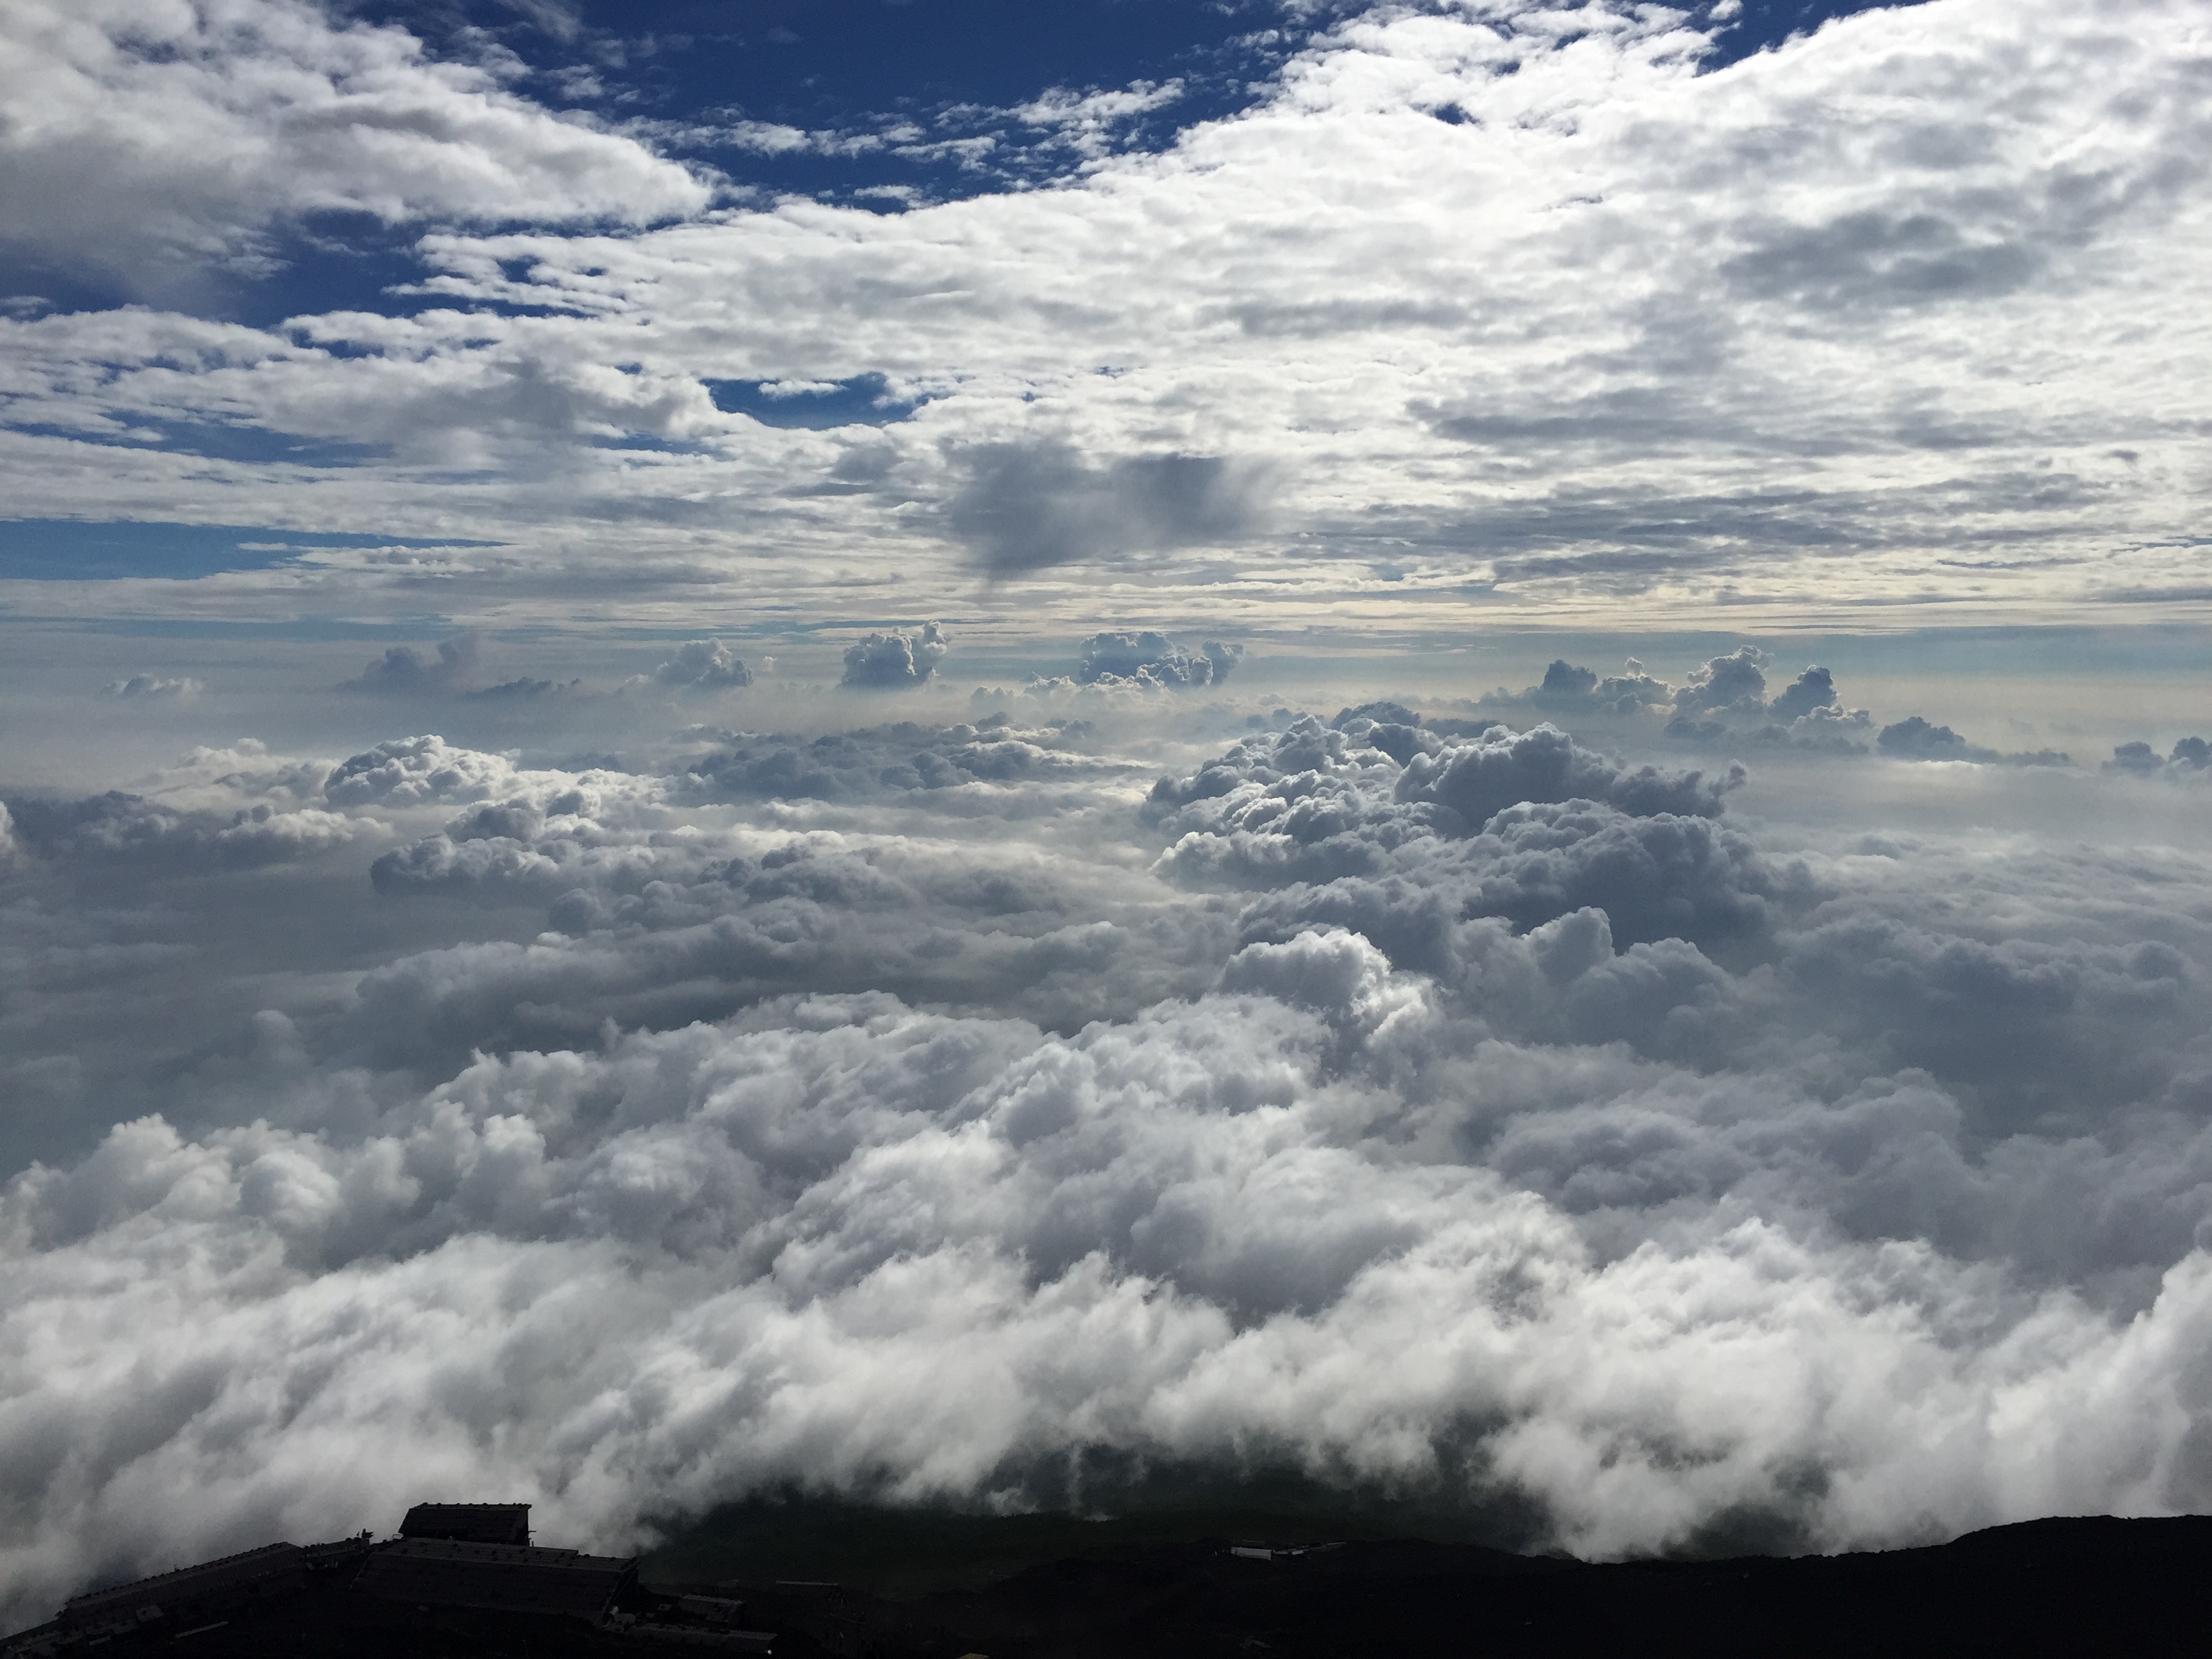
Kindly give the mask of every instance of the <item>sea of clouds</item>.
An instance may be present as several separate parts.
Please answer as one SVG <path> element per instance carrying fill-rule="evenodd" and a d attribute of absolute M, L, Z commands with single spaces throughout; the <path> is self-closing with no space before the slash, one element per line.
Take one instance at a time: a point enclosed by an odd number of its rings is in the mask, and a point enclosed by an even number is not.
<path fill-rule="evenodd" d="M 549 1537 L 628 1548 L 719 1504 L 790 1489 L 886 1502 L 1094 1510 L 1182 1480 L 1295 1470 L 1347 1492 L 1517 1519 L 1502 1541 L 1600 1555 L 1748 1546 L 1835 1550 L 2069 1511 L 2212 1506 L 2212 734 L 2180 626 L 2123 664 L 2129 618 L 2199 614 L 2212 36 L 2202 0 L 1954 0 L 1870 11 L 1715 68 L 1734 9 L 1483 0 L 1345 9 L 1267 70 L 1245 109 L 1166 145 L 1073 144 L 1050 185 L 907 201 L 900 211 L 774 195 L 700 161 L 671 125 L 549 102 L 486 36 L 472 58 L 309 0 L 18 0 L 0 9 L 0 475 L 9 513 L 153 521 L 236 531 L 233 570 L 178 574 L 159 522 L 112 581 L 4 580 L 9 749 L 0 757 L 0 1626 L 88 1584 L 246 1547 L 385 1525 L 429 1498 L 526 1499 Z M 1832 668 L 1702 644 L 1696 666 L 1562 655 L 1534 684 L 1440 684 L 1425 648 L 1492 637 L 1510 620 L 2065 619 L 2076 632 L 2012 642 L 2029 678 L 2105 629 L 2097 718 L 2004 725 L 1931 636 L 1922 683 L 1963 701 L 1862 708 Z M 265 300 L 324 231 L 380 226 L 392 266 Z M 1074 134 L 1161 88 L 1038 89 Z M 1328 639 L 1359 646 L 1364 678 L 1322 698 Z M 996 631 L 956 689 L 963 627 Z"/>
<path fill-rule="evenodd" d="M 1733 652 L 1676 684 L 1557 664 L 1544 685 L 1451 707 L 1252 708 L 1212 678 L 1231 649 L 1107 633 L 1082 647 L 1092 672 L 974 694 L 876 689 L 893 656 L 927 681 L 947 637 L 933 629 L 860 641 L 805 732 L 753 729 L 759 690 L 726 643 L 700 641 L 632 684 L 570 695 L 654 699 L 666 730 L 634 755 L 556 766 L 407 732 L 349 754 L 202 748 L 125 792 L 9 794 L 0 879 L 0 1073 L 11 1106 L 0 1212 L 0 1582 L 13 1624 L 88 1583 L 284 1537 L 337 1536 L 428 1498 L 528 1499 L 548 1536 L 629 1547 L 724 1500 L 793 1488 L 893 1503 L 1110 1509 L 1148 1469 L 1266 1472 L 1532 1518 L 1517 1540 L 1607 1557 L 1748 1539 L 1772 1549 L 1892 1545 L 2041 1513 L 2203 1509 L 2212 1485 L 2212 843 L 2196 830 L 2212 780 L 2185 739 L 2170 758 L 1924 754 L 1842 704 L 1832 676 Z"/>

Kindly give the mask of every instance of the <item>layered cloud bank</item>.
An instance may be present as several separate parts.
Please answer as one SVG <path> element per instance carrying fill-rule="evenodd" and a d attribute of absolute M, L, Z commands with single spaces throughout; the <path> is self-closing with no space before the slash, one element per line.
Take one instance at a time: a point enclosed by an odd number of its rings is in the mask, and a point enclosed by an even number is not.
<path fill-rule="evenodd" d="M 1530 1516 L 1520 1540 L 1611 1555 L 1729 1540 L 1814 1549 L 1901 1542 L 2042 1512 L 2201 1509 L 2212 1497 L 2199 1445 L 2212 1348 L 2209 850 L 2039 835 L 2063 811 L 2120 820 L 2212 775 L 2185 763 L 2020 770 L 1784 745 L 1685 766 L 1671 703 L 1641 714 L 1641 756 L 1540 720 L 1428 717 L 1401 704 L 1251 714 L 1109 686 L 1083 694 L 1126 722 L 999 714 L 976 725 L 892 721 L 812 738 L 690 729 L 647 769 L 538 767 L 418 734 L 328 759 L 204 750 L 131 793 L 9 801 L 6 1060 L 17 1127 L 75 1125 L 0 1197 L 3 1571 L 14 1619 L 90 1580 L 276 1535 L 340 1532 L 422 1497 L 497 1491 L 542 1504 L 547 1530 L 615 1544 L 743 1494 L 794 1486 L 891 1502 L 1110 1506 L 1151 1468 L 1272 1469 Z M 732 671 L 707 641 L 671 659 L 677 688 Z M 2003 781 L 2018 819 L 1991 841 L 1981 778 Z M 1810 675 L 1759 700 L 1762 722 L 1808 700 Z"/>
<path fill-rule="evenodd" d="M 1176 591 L 1162 613 L 1364 603 L 1409 623 L 1443 603 L 1559 613 L 1637 596 L 1668 611 L 1963 605 L 2019 617 L 2204 599 L 2191 548 L 2204 503 L 2193 447 L 2207 410 L 2207 35 L 2194 0 L 1948 0 L 1863 13 L 1708 73 L 1725 10 L 1455 3 L 1352 16 L 1283 64 L 1243 115 L 1189 125 L 1166 151 L 1088 161 L 1051 186 L 874 213 L 793 198 L 771 204 L 648 148 L 665 123 L 621 133 L 532 106 L 485 64 L 439 64 L 400 30 L 337 26 L 295 0 L 234 0 L 139 27 L 116 9 L 16 9 L 5 50 L 23 117 L 0 143 L 0 184 L 32 270 L 157 270 L 264 260 L 329 210 L 406 226 L 416 282 L 263 328 L 178 310 L 53 310 L 24 294 L 0 331 L 9 374 L 0 461 L 15 510 L 379 532 L 392 543 L 194 596 L 199 605 L 311 594 L 406 611 L 424 583 L 477 606 L 523 605 L 518 574 L 645 607 L 685 603 L 712 576 L 733 605 L 766 596 L 865 617 L 891 571 L 925 580 L 927 607 L 1025 582 L 1028 607 L 1067 620 L 1105 574 Z M 100 218 L 70 181 L 99 155 Z"/>

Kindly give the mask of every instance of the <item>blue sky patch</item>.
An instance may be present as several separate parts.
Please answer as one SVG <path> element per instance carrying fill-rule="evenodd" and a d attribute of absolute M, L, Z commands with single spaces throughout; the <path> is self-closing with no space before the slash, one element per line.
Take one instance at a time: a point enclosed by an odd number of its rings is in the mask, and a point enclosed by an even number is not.
<path fill-rule="evenodd" d="M 871 374 L 819 387 L 793 388 L 789 383 L 712 380 L 705 382 L 717 408 L 727 413 L 742 413 L 768 426 L 787 428 L 818 429 L 854 425 L 885 425 L 906 419 L 926 399 L 897 398 L 890 393 L 884 375 Z"/>

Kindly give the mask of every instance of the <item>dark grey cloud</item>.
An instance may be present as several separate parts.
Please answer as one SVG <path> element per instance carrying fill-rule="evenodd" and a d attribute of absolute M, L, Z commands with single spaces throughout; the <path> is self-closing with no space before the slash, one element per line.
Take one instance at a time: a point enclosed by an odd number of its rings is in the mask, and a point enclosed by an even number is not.
<path fill-rule="evenodd" d="M 1559 658 L 1548 665 L 1543 683 L 1516 692 L 1501 687 L 1484 696 L 1478 706 L 1503 712 L 1533 711 L 1570 722 L 1597 719 L 1617 722 L 1648 714 L 1667 717 L 1663 732 L 1668 739 L 1721 752 L 1784 750 L 1837 755 L 1867 754 L 1875 732 L 1869 711 L 1844 707 L 1830 669 L 1812 664 L 1769 699 L 1771 658 L 1759 647 L 1746 645 L 1698 665 L 1679 686 L 1647 673 L 1642 662 L 1630 658 L 1620 674 L 1601 678 L 1595 671 Z"/>
<path fill-rule="evenodd" d="M 1282 940 L 1315 925 L 1352 930 L 1370 940 L 1397 965 L 1455 981 L 1465 968 L 1456 929 L 1472 917 L 1502 917 L 1525 929 L 1582 908 L 1602 908 L 1624 944 L 1674 936 L 1722 945 L 1759 934 L 1773 904 L 1802 895 L 1804 878 L 1771 870 L 1745 839 L 1711 824 L 1741 769 L 1718 778 L 1611 762 L 1547 725 L 1518 734 L 1501 725 L 1462 740 L 1350 712 L 1341 732 L 1307 720 L 1282 733 L 1247 740 L 1192 775 L 1156 787 L 1147 812 L 1172 838 L 1161 870 L 1189 884 L 1283 890 L 1248 907 L 1240 923 L 1250 940 Z"/>
<path fill-rule="evenodd" d="M 1972 744 L 1948 726 L 1932 725 L 1921 716 L 1916 715 L 1882 727 L 1876 739 L 1881 752 L 1891 757 L 1919 760 L 1954 760 L 1990 762 L 2001 758 L 1996 751 Z"/>
<path fill-rule="evenodd" d="M 1980 763 L 2006 763 L 2023 765 L 2069 766 L 2073 762 L 2064 751 L 2049 750 L 2005 753 L 1972 744 L 1946 726 L 1932 725 L 1923 717 L 1915 715 L 1881 729 L 1875 742 L 1881 753 L 1892 758 L 1922 761 L 1962 761 Z"/>
<path fill-rule="evenodd" d="M 1702 664 L 1674 694 L 1665 734 L 1674 740 L 1712 747 L 1759 746 L 1844 756 L 1868 753 L 1874 724 L 1867 710 L 1844 708 L 1829 669 L 1810 665 L 1768 702 L 1765 671 L 1772 663 L 1765 653 L 1747 646 Z"/>
<path fill-rule="evenodd" d="M 2142 776 L 2187 776 L 2203 773 L 2212 766 L 2212 745 L 2202 738 L 2192 736 L 2178 740 L 2163 761 L 2149 744 L 2136 740 L 2116 746 L 2112 759 L 2104 763 L 2102 770 Z"/>
<path fill-rule="evenodd" d="M 1802 674 L 1773 699 L 1768 712 L 1778 720 L 1789 721 L 1813 715 L 1819 711 L 1836 708 L 1840 705 L 1831 672 L 1825 667 L 1809 665 Z"/>
<path fill-rule="evenodd" d="M 482 648 L 481 636 L 470 631 L 438 642 L 434 660 L 410 646 L 393 646 L 368 664 L 356 678 L 341 684 L 340 690 L 381 695 L 403 696 L 447 695 L 463 691 L 478 673 Z"/>
<path fill-rule="evenodd" d="M 1765 668 L 1771 665 L 1771 659 L 1756 647 L 1744 646 L 1728 654 L 1712 659 L 1692 671 L 1686 683 L 1675 692 L 1673 704 L 1679 715 L 1748 714 L 1755 716 L 1765 713 Z"/>
<path fill-rule="evenodd" d="M 1699 772 L 1665 773 L 1648 765 L 1632 771 L 1575 743 L 1567 734 L 1547 725 L 1519 734 L 1508 732 L 1411 758 L 1393 793 L 1398 800 L 1432 802 L 1449 809 L 1469 828 L 1486 824 L 1497 813 L 1516 805 L 1589 799 L 1636 816 L 1668 813 L 1704 817 L 1717 815 L 1722 794 L 1740 779 L 1741 773 L 1708 782 Z"/>
<path fill-rule="evenodd" d="M 1757 231 L 1758 245 L 1723 262 L 1721 273 L 1747 293 L 1827 312 L 1933 305 L 2011 294 L 2035 278 L 2050 256 L 2050 244 L 2021 237 L 2008 228 L 1960 222 L 1935 212 L 1898 214 L 1859 210 L 1813 226 L 1778 224 Z"/>
<path fill-rule="evenodd" d="M 726 745 L 694 763 L 682 781 L 683 790 L 700 799 L 878 799 L 979 783 L 1010 784 L 1098 775 L 1099 763 L 1069 744 L 1071 722 L 1034 727 L 1016 727 L 1002 719 L 975 725 L 931 726 L 906 722 L 807 738 L 770 734 L 728 733 Z"/>
<path fill-rule="evenodd" d="M 987 570 L 1003 575 L 1109 556 L 1239 541 L 1263 527 L 1266 477 L 1261 469 L 1220 457 L 1183 454 L 1124 456 L 1095 465 L 1068 444 L 1047 442 L 982 446 L 959 458 L 968 477 L 947 508 L 950 527 Z"/>
<path fill-rule="evenodd" d="M 1623 715 L 1672 701 L 1674 689 L 1666 683 L 1645 674 L 1642 662 L 1630 658 L 1620 674 L 1602 677 L 1594 671 L 1557 658 L 1548 665 L 1542 683 L 1516 694 L 1501 688 L 1485 697 L 1485 703 L 1503 708 L 1531 708 L 1558 717 L 1604 714 Z"/>
<path fill-rule="evenodd" d="M 123 791 L 67 800 L 20 796 L 7 803 L 13 846 L 43 858 L 75 862 L 170 866 L 179 868 L 240 868 L 283 862 L 344 846 L 363 833 L 363 827 L 338 814 L 311 808 L 288 811 L 264 802 L 228 814 L 180 810 Z"/>

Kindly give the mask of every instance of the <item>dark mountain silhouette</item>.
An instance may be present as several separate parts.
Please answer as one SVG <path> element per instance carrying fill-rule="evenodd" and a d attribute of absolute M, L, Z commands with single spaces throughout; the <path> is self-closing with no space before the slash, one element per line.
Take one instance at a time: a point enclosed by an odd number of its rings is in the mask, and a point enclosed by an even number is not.
<path fill-rule="evenodd" d="M 472 1659 L 714 1651 L 903 1659 L 1338 1659 L 1404 1655 L 1992 1656 L 2179 1652 L 2203 1646 L 2212 1517 L 2127 1519 L 2048 1519 L 1981 1531 L 1942 1546 L 1841 1556 L 1594 1564 L 1421 1539 L 1302 1543 L 1202 1539 L 1070 1556 L 967 1587 L 896 1597 L 835 1583 L 787 1579 L 690 1584 L 641 1582 L 634 1562 L 528 1546 L 369 1536 L 300 1548 L 283 1543 L 73 1599 L 59 1620 L 0 1644 L 0 1655 L 318 1656 L 444 1655 Z M 983 1522 L 925 1565 L 941 1577 L 955 1555 L 1010 1547 Z M 870 1576 L 898 1575 L 901 1564 L 877 1552 Z"/>

